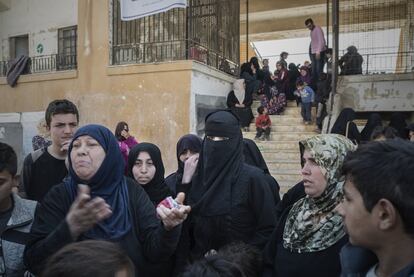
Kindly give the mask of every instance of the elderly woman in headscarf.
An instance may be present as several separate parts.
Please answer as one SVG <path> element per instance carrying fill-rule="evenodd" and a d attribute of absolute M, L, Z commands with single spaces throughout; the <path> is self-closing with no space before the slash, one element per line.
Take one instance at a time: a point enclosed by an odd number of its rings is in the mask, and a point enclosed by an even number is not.
<path fill-rule="evenodd" d="M 69 176 L 60 184 L 53 187 L 48 193 L 36 213 L 31 232 L 32 238 L 27 247 L 25 254 L 25 263 L 32 273 L 38 274 L 45 265 L 45 260 L 67 244 L 88 239 L 114 241 L 118 243 L 132 260 L 136 268 L 136 276 L 149 276 L 148 269 L 149 262 L 157 262 L 167 260 L 174 253 L 180 234 L 181 228 L 176 228 L 182 223 L 191 208 L 184 205 L 171 209 L 161 206 L 156 209 L 141 186 L 131 179 L 124 176 L 124 162 L 115 136 L 105 127 L 98 125 L 88 125 L 79 129 L 75 134 L 68 150 Z M 176 200 L 181 203 L 184 199 L 182 194 Z"/>
<path fill-rule="evenodd" d="M 333 126 L 331 130 L 331 133 L 335 134 L 339 134 L 345 136 L 356 144 L 360 143 L 361 139 L 361 137 L 358 129 L 356 125 L 353 121 L 356 117 L 356 115 L 355 111 L 351 108 L 344 108 L 340 113 Z"/>
<path fill-rule="evenodd" d="M 336 212 L 335 208 L 341 201 L 343 197 L 342 191 L 344 180 L 341 170 L 343 162 L 348 151 L 353 151 L 357 148 L 351 141 L 343 136 L 335 134 L 325 134 L 312 137 L 300 142 L 300 146 L 302 162 L 302 168 L 301 172 L 306 196 L 293 203 L 284 210 L 279 220 L 278 226 L 273 233 L 270 241 L 266 247 L 265 257 L 265 276 L 311 276 L 326 277 L 339 276 L 341 272 L 339 253 L 342 246 L 346 244 L 348 238 L 343 227 L 343 221 L 340 215 Z"/>
<path fill-rule="evenodd" d="M 128 176 L 134 179 L 139 185 L 143 187 L 151 201 L 156 206 L 167 197 L 173 195 L 172 191 L 169 189 L 164 180 L 165 171 L 160 150 L 155 144 L 144 142 L 146 143 L 141 143 L 133 147 L 130 152 L 128 158 Z"/>
<path fill-rule="evenodd" d="M 252 112 L 251 107 L 253 101 L 251 96 L 248 95 L 245 91 L 245 83 L 244 79 L 237 79 L 233 84 L 233 90 L 228 94 L 227 101 L 227 106 L 237 115 L 240 120 L 241 127 L 246 131 L 248 131 L 250 123 L 254 117 Z"/>
<path fill-rule="evenodd" d="M 243 163 L 243 140 L 238 119 L 231 111 L 216 111 L 206 116 L 205 134 L 198 164 L 197 172 L 193 179 L 188 201 L 192 208 L 192 216 L 186 224 L 190 224 L 189 230 L 193 230 L 183 238 L 192 241 L 189 245 L 189 255 L 192 260 L 199 259 L 212 250 L 218 250 L 223 246 L 234 241 L 241 241 L 254 246 L 262 250 L 275 225 L 275 205 L 272 193 L 263 171 L 255 167 Z"/>
<path fill-rule="evenodd" d="M 179 192 L 185 192 L 189 186 L 191 182 L 193 176 L 198 162 L 198 157 L 201 150 L 201 146 L 202 142 L 201 138 L 193 134 L 188 134 L 181 137 L 177 143 L 176 148 L 176 155 L 177 159 L 178 167 L 177 171 L 171 174 L 167 177 L 165 179 L 166 184 L 175 195 Z"/>

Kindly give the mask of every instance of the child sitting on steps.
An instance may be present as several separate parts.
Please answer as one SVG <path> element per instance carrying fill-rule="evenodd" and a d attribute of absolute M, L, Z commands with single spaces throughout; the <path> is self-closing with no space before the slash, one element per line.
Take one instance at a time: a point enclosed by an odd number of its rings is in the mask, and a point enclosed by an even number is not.
<path fill-rule="evenodd" d="M 258 139 L 265 140 L 270 140 L 271 122 L 270 118 L 268 114 L 267 108 L 261 106 L 259 107 L 258 107 L 257 111 L 259 115 L 256 119 L 256 128 L 257 132 L 255 138 L 253 139 L 258 140 Z M 264 137 L 261 136 L 264 134 Z"/>

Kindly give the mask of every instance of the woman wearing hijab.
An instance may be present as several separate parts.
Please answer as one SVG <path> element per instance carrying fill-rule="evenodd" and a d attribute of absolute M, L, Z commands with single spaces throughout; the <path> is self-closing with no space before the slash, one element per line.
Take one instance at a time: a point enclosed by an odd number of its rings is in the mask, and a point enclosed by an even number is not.
<path fill-rule="evenodd" d="M 405 128 L 407 127 L 406 118 L 403 113 L 399 112 L 396 112 L 391 115 L 390 121 L 388 126 L 391 127 L 393 127 L 398 133 L 400 138 L 407 139 L 408 135 L 407 129 Z"/>
<path fill-rule="evenodd" d="M 164 180 L 165 169 L 162 161 L 160 149 L 155 145 L 151 143 L 141 143 L 132 148 L 128 157 L 128 176 L 134 179 L 138 184 L 142 186 L 153 204 L 156 206 L 167 197 L 173 195 L 173 194 L 166 184 Z"/>
<path fill-rule="evenodd" d="M 251 109 L 252 101 L 253 103 L 252 97 L 248 96 L 245 91 L 245 83 L 244 79 L 237 79 L 233 84 L 233 90 L 228 94 L 227 101 L 227 106 L 239 117 L 241 126 L 245 131 L 248 131 L 251 122 L 254 117 Z"/>
<path fill-rule="evenodd" d="M 339 134 L 345 136 L 356 144 L 359 144 L 361 140 L 361 137 L 358 129 L 356 125 L 353 121 L 356 117 L 355 112 L 353 109 L 349 108 L 344 108 L 340 113 L 333 126 L 331 130 L 331 133 L 335 134 Z"/>
<path fill-rule="evenodd" d="M 245 242 L 262 250 L 275 225 L 275 203 L 265 175 L 262 170 L 248 165 L 243 162 L 243 140 L 238 119 L 231 111 L 217 111 L 207 115 L 205 125 L 205 134 L 198 164 L 197 173 L 193 179 L 188 201 L 192 208 L 192 214 L 191 221 L 187 222 L 191 231 L 185 238 L 193 243 L 189 244 L 190 259 L 194 260 L 204 256 L 208 252 L 219 249 L 230 242 L 237 241 Z"/>
<path fill-rule="evenodd" d="M 280 199 L 279 191 L 280 187 L 276 180 L 271 176 L 267 165 L 264 159 L 262 154 L 254 141 L 250 139 L 243 138 L 243 148 L 244 162 L 249 165 L 254 166 L 262 170 L 265 174 L 267 180 L 270 186 L 270 188 L 273 193 L 275 204 L 276 205 L 279 203 Z"/>
<path fill-rule="evenodd" d="M 48 193 L 37 211 L 31 232 L 32 238 L 27 247 L 25 254 L 25 263 L 32 273 L 38 274 L 44 266 L 47 258 L 69 243 L 91 239 L 96 240 L 104 240 L 117 242 L 133 262 L 136 268 L 136 276 L 149 276 L 148 269 L 148 262 L 157 262 L 167 260 L 174 253 L 180 234 L 180 228 L 174 228 L 182 223 L 189 211 L 189 207 L 182 205 L 178 208 L 170 209 L 163 206 L 155 209 L 144 190 L 131 179 L 124 176 L 124 162 L 116 139 L 109 129 L 99 125 L 88 125 L 79 129 L 75 134 L 68 150 L 69 175 L 62 183 L 53 187 Z M 178 201 L 182 203 L 183 195 L 180 195 Z M 157 219 L 157 213 L 161 220 Z"/>
<path fill-rule="evenodd" d="M 382 126 L 382 122 L 381 117 L 378 113 L 372 113 L 368 118 L 367 122 L 364 128 L 361 132 L 361 141 L 368 142 L 366 141 L 370 141 L 372 133 L 375 128 L 379 126 Z"/>
<path fill-rule="evenodd" d="M 169 175 L 165 180 L 167 185 L 175 196 L 179 192 L 184 192 L 185 190 L 182 186 L 188 186 L 188 180 L 183 183 L 183 177 L 185 165 L 186 161 L 191 157 L 200 153 L 201 149 L 202 140 L 197 136 L 193 134 L 188 134 L 181 137 L 177 143 L 176 150 L 176 155 L 177 159 L 178 167 L 177 171 Z"/>
<path fill-rule="evenodd" d="M 271 239 L 266 247 L 264 258 L 265 266 L 265 276 L 290 276 L 294 277 L 305 276 L 331 277 L 340 275 L 341 271 L 339 256 L 340 249 L 348 240 L 344 229 L 342 217 L 335 211 L 335 207 L 343 200 L 342 189 L 344 181 L 344 177 L 341 172 L 343 162 L 348 151 L 354 151 L 357 147 L 348 139 L 338 134 L 325 134 L 312 137 L 300 142 L 303 184 L 306 196 L 289 205 L 282 213 L 277 227 L 273 233 Z"/>

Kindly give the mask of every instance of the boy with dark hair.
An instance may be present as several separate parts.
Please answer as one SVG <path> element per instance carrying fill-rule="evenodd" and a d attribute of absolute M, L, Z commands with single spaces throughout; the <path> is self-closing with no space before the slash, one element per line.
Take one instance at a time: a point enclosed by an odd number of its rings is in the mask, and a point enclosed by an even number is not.
<path fill-rule="evenodd" d="M 336 208 L 343 218 L 349 237 L 350 243 L 356 246 L 345 246 L 341 252 L 341 260 L 343 272 L 343 276 L 391 276 L 396 277 L 413 276 L 414 270 L 414 144 L 398 139 L 379 142 L 371 142 L 360 146 L 357 151 L 348 154 L 343 166 L 343 172 L 346 176 L 346 181 L 344 187 L 344 201 Z M 355 245 L 372 251 L 376 257 L 365 253 Z"/>
<path fill-rule="evenodd" d="M 72 243 L 67 245 L 54 254 L 48 261 L 44 271 L 41 276 L 44 277 L 88 277 L 92 276 L 101 277 L 119 277 L 117 276 L 132 277 L 134 276 L 134 265 L 128 256 L 121 248 L 118 244 L 112 242 L 97 240 L 88 240 Z"/>
<path fill-rule="evenodd" d="M 53 185 L 59 184 L 67 174 L 67 170 L 65 165 L 65 161 L 69 144 L 78 126 L 79 120 L 79 114 L 76 105 L 68 100 L 65 99 L 61 100 L 54 100 L 49 104 L 45 114 L 45 118 L 48 130 L 49 130 L 52 144 L 46 148 L 39 149 L 31 153 L 25 158 L 23 166 L 21 183 L 28 199 L 40 201 Z"/>
<path fill-rule="evenodd" d="M 20 198 L 17 194 L 13 193 L 12 188 L 17 187 L 18 181 L 16 176 L 17 168 L 17 157 L 15 152 L 9 145 L 0 142 L 0 276 L 6 276 L 11 277 L 16 276 L 23 276 L 25 269 L 23 262 L 23 257 L 25 245 L 29 238 L 29 234 L 35 213 L 37 202 Z"/>
<path fill-rule="evenodd" d="M 257 111 L 259 115 L 256 119 L 255 123 L 257 132 L 255 138 L 253 139 L 257 140 L 260 139 L 265 140 L 269 140 L 270 138 L 271 125 L 271 121 L 266 107 L 261 106 L 259 107 L 258 107 Z M 264 134 L 264 138 L 261 138 L 263 134 Z"/>
<path fill-rule="evenodd" d="M 315 94 L 312 88 L 306 85 L 302 80 L 298 80 L 296 84 L 297 90 L 294 92 L 295 96 L 300 97 L 301 101 L 301 113 L 303 120 L 306 125 L 311 124 L 312 119 L 311 118 L 311 113 L 312 103 L 314 102 Z"/>

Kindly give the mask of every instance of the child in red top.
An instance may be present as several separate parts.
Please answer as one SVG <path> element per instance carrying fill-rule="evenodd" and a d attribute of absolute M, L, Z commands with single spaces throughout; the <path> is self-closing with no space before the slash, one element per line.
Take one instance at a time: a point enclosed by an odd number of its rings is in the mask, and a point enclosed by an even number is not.
<path fill-rule="evenodd" d="M 256 128 L 257 132 L 255 138 L 255 140 L 259 139 L 264 140 L 270 140 L 271 122 L 268 112 L 266 107 L 260 106 L 256 111 L 260 114 L 259 115 L 256 119 Z M 263 133 L 264 133 L 264 137 L 262 138 Z"/>

